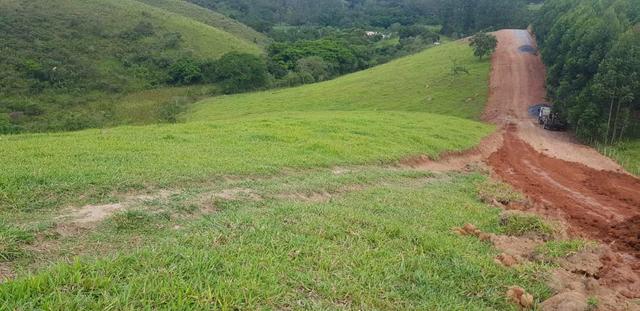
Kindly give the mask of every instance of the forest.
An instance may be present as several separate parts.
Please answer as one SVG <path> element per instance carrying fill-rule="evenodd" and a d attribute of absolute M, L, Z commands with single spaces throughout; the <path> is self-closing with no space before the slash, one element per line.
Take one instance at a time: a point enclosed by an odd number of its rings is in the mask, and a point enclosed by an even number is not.
<path fill-rule="evenodd" d="M 555 103 L 555 108 L 568 122 L 579 138 L 587 143 L 609 144 L 640 137 L 640 1 L 628 0 L 605 1 L 599 0 L 547 0 L 542 8 L 535 22 L 534 27 L 540 46 L 543 59 L 548 69 L 547 85 L 549 99 Z"/>
<path fill-rule="evenodd" d="M 345 27 L 373 27 L 388 28 L 395 24 L 406 25 L 421 24 L 442 25 L 443 34 L 465 36 L 483 29 L 497 29 L 507 27 L 526 26 L 531 14 L 527 8 L 529 3 L 541 3 L 541 0 L 528 1 L 524 0 L 316 0 L 188 0 L 194 3 L 223 13 L 263 32 L 271 32 L 273 25 L 307 25 Z"/>

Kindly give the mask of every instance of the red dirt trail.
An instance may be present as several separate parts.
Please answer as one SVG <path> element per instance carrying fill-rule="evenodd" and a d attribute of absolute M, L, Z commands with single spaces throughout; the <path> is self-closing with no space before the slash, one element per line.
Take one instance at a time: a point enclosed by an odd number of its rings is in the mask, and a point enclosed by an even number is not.
<path fill-rule="evenodd" d="M 567 133 L 545 131 L 537 125 L 537 120 L 529 116 L 526 108 L 545 101 L 545 68 L 538 55 L 519 51 L 522 45 L 536 46 L 527 30 L 503 30 L 495 33 L 500 43 L 492 58 L 491 91 L 484 119 L 502 127 L 503 142 L 496 151 L 487 155 L 486 162 L 497 176 L 524 193 L 534 201 L 537 212 L 561 218 L 568 224 L 570 233 L 606 243 L 628 260 L 634 272 L 640 276 L 640 180 L 627 173 L 612 160 L 601 155 L 592 148 L 579 144 Z M 634 288 L 629 295 L 640 298 L 640 288 Z"/>

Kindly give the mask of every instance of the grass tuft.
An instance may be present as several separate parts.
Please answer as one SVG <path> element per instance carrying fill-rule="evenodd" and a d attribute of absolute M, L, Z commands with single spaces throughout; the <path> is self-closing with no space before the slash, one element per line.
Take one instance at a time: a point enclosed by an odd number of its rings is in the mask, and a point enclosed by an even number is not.
<path fill-rule="evenodd" d="M 536 215 L 513 211 L 507 211 L 502 214 L 500 218 L 501 230 L 503 234 L 515 236 L 536 236 L 545 239 L 550 239 L 554 233 L 554 228 L 550 225 L 544 222 L 541 218 Z"/>
<path fill-rule="evenodd" d="M 168 221 L 171 218 L 169 214 L 164 212 L 158 213 L 153 213 L 141 210 L 131 210 L 115 214 L 111 218 L 111 222 L 114 228 L 119 231 L 126 231 L 143 230 L 141 231 L 152 229 L 153 225 Z"/>
<path fill-rule="evenodd" d="M 579 252 L 585 249 L 589 244 L 586 240 L 553 240 L 545 243 L 539 246 L 536 250 L 536 254 L 540 256 L 545 260 L 548 260 L 552 261 L 556 259 L 563 258 L 567 257 L 571 255 Z"/>
<path fill-rule="evenodd" d="M 523 202 L 525 199 L 523 195 L 519 192 L 513 189 L 509 184 L 491 179 L 487 179 L 477 185 L 477 192 L 480 200 L 488 204 L 493 203 L 494 200 L 505 205 L 506 205 L 512 202 Z"/>
<path fill-rule="evenodd" d="M 22 246 L 33 242 L 35 238 L 33 234 L 27 231 L 0 221 L 0 262 L 5 262 L 12 261 L 25 255 L 25 251 L 23 250 Z"/>

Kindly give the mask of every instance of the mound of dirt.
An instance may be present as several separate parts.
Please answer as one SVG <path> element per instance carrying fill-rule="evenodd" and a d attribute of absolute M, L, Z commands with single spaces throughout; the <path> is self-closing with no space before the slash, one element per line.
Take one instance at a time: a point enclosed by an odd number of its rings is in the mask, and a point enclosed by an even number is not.
<path fill-rule="evenodd" d="M 471 224 L 466 224 L 462 227 L 455 228 L 451 229 L 456 233 L 460 235 L 467 236 L 473 236 L 478 238 L 482 241 L 487 241 L 491 239 L 491 235 L 483 232 L 476 227 L 475 225 Z"/>
<path fill-rule="evenodd" d="M 542 310 L 547 311 L 583 311 L 588 310 L 589 307 L 587 303 L 588 297 L 581 292 L 577 291 L 569 291 L 556 295 L 542 303 Z"/>
<path fill-rule="evenodd" d="M 511 286 L 508 290 L 506 294 L 509 299 L 518 306 L 523 309 L 530 309 L 533 305 L 534 301 L 534 297 L 530 294 L 526 292 L 523 288 L 516 286 Z"/>

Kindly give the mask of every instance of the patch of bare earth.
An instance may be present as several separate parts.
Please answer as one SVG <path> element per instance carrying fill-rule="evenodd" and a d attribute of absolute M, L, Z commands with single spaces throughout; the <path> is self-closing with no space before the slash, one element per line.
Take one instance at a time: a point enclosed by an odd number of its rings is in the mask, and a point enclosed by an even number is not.
<path fill-rule="evenodd" d="M 498 132 L 483 138 L 478 146 L 468 150 L 457 152 L 443 153 L 439 158 L 434 160 L 429 157 L 424 155 L 408 158 L 401 161 L 401 165 L 417 169 L 440 173 L 455 171 L 471 171 L 486 167 L 484 160 L 491 154 L 498 150 L 502 143 L 502 135 Z"/>
<path fill-rule="evenodd" d="M 165 199 L 173 193 L 166 191 L 160 191 L 152 195 L 147 194 L 143 195 L 128 196 L 122 199 L 120 202 L 100 205 L 86 205 L 79 208 L 71 208 L 67 210 L 61 215 L 56 218 L 58 222 L 58 232 L 63 235 L 68 235 L 83 229 L 88 229 L 92 228 L 96 225 L 108 218 L 115 213 L 125 210 L 133 205 L 152 200 L 161 199 Z"/>

